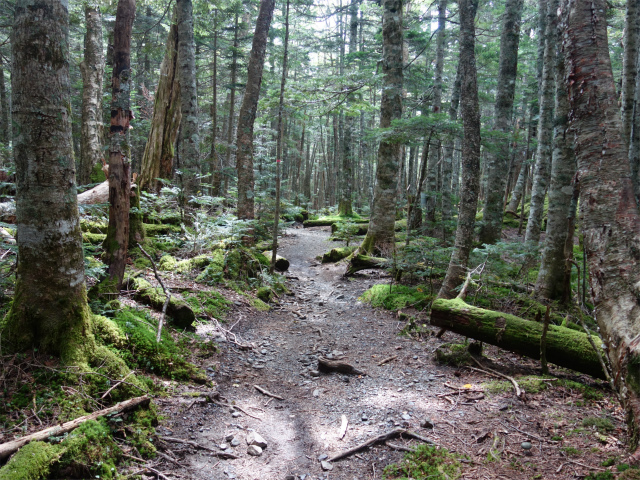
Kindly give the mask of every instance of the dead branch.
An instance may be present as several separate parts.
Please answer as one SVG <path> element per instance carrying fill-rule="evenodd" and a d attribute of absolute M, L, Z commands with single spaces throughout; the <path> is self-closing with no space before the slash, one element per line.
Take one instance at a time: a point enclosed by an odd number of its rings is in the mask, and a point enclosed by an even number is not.
<path fill-rule="evenodd" d="M 481 369 L 506 379 L 510 381 L 514 388 L 517 398 L 523 399 L 523 392 L 514 378 L 488 368 L 483 366 L 478 360 L 471 356 L 472 359 Z"/>
<path fill-rule="evenodd" d="M 110 392 L 123 383 L 126 379 L 127 378 L 135 372 L 131 371 L 124 377 L 119 381 L 117 382 L 111 387 L 101 396 L 101 400 L 105 398 Z"/>
<path fill-rule="evenodd" d="M 263 394 L 270 397 L 280 400 L 284 400 L 284 398 L 278 395 L 274 394 L 263 388 L 257 385 L 254 385 L 255 390 L 256 389 Z"/>
<path fill-rule="evenodd" d="M 347 363 L 341 361 L 337 361 L 331 360 L 325 357 L 318 357 L 318 370 L 324 373 L 337 372 L 346 374 L 361 375 L 366 375 L 365 373 L 357 369 L 353 366 Z"/>
<path fill-rule="evenodd" d="M 396 355 L 386 358 L 378 363 L 378 366 L 381 366 L 399 357 Z"/>
<path fill-rule="evenodd" d="M 165 301 L 163 305 L 161 315 L 158 324 L 157 334 L 156 339 L 157 343 L 160 343 L 162 329 L 166 314 L 167 309 L 170 302 L 171 295 L 170 290 L 167 289 L 162 281 L 161 277 L 159 276 L 155 262 L 151 256 L 144 250 L 142 246 L 138 242 L 138 246 L 140 250 L 150 262 L 151 262 L 155 277 L 160 285 L 166 297 Z"/>
<path fill-rule="evenodd" d="M 393 449 L 405 452 L 411 452 L 414 450 L 413 449 L 400 445 L 394 444 L 388 441 L 384 443 L 389 447 Z"/>
<path fill-rule="evenodd" d="M 150 400 L 149 396 L 146 395 L 138 397 L 119 403 L 114 406 L 91 413 L 91 414 L 80 417 L 60 425 L 56 425 L 12 441 L 0 444 L 0 460 L 5 459 L 22 447 L 32 441 L 42 441 L 52 436 L 57 436 L 71 431 L 78 427 L 87 421 L 96 419 L 109 414 L 129 410 L 139 405 L 148 404 Z"/>
<path fill-rule="evenodd" d="M 429 444 L 435 444 L 434 442 L 411 431 L 401 428 L 397 428 L 373 438 L 350 449 L 340 453 L 327 460 L 330 462 L 336 461 L 348 457 L 372 445 L 380 442 L 384 442 L 390 439 L 399 437 L 405 435 Z"/>
<path fill-rule="evenodd" d="M 211 448 L 205 446 L 193 441 L 189 440 L 172 437 L 163 436 L 159 436 L 160 439 L 170 442 L 183 444 L 190 445 L 198 449 L 205 450 L 211 453 L 219 458 L 228 459 L 234 459 L 239 458 L 235 455 L 227 452 L 220 452 Z"/>

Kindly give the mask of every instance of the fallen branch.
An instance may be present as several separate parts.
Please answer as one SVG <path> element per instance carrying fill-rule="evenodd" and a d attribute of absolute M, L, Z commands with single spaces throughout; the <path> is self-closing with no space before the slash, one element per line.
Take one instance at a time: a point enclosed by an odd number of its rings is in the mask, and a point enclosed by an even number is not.
<path fill-rule="evenodd" d="M 517 397 L 522 399 L 523 393 L 515 379 L 511 377 L 483 366 L 478 360 L 471 356 L 472 360 L 480 367 L 480 369 L 506 379 L 510 381 L 514 388 Z"/>
<path fill-rule="evenodd" d="M 155 277 L 160 285 L 162 289 L 165 294 L 166 298 L 162 308 L 161 315 L 158 324 L 157 334 L 156 339 L 157 343 L 160 343 L 162 329 L 166 314 L 167 309 L 170 302 L 171 296 L 170 290 L 167 289 L 162 281 L 161 277 L 159 276 L 155 262 L 151 256 L 144 250 L 142 246 L 138 242 L 138 246 L 140 250 L 149 261 L 151 262 L 153 269 Z"/>
<path fill-rule="evenodd" d="M 386 358 L 380 362 L 379 361 L 378 366 L 381 366 L 399 357 L 396 355 L 395 355 L 387 358 Z"/>
<path fill-rule="evenodd" d="M 124 377 L 119 381 L 117 382 L 106 391 L 101 397 L 101 399 L 103 399 L 112 391 L 117 387 L 123 383 L 126 379 L 127 378 L 135 372 L 131 371 Z"/>
<path fill-rule="evenodd" d="M 346 374 L 361 375 L 365 375 L 365 373 L 357 369 L 353 366 L 347 363 L 341 361 L 337 361 L 331 360 L 325 357 L 318 357 L 318 370 L 324 373 L 337 372 Z"/>
<path fill-rule="evenodd" d="M 372 445 L 380 442 L 384 442 L 390 439 L 399 437 L 403 435 L 416 439 L 429 444 L 435 444 L 434 442 L 411 431 L 401 428 L 397 428 L 386 433 L 382 434 L 352 448 L 336 455 L 328 459 L 329 463 L 335 461 L 348 457 Z"/>
<path fill-rule="evenodd" d="M 43 441 L 52 436 L 57 436 L 71 431 L 78 427 L 87 421 L 96 419 L 103 416 L 114 413 L 129 410 L 139 405 L 148 404 L 151 398 L 146 395 L 134 398 L 117 404 L 111 407 L 91 413 L 91 414 L 80 417 L 60 425 L 56 425 L 12 441 L 0 444 L 0 460 L 4 460 L 23 446 L 32 441 Z"/>
<path fill-rule="evenodd" d="M 262 420 L 260 417 L 253 415 L 249 413 L 238 405 L 234 405 L 231 407 L 239 411 L 252 418 L 262 421 Z"/>
<path fill-rule="evenodd" d="M 190 445 L 198 449 L 205 450 L 211 453 L 219 458 L 228 459 L 234 459 L 239 458 L 235 455 L 227 452 L 221 452 L 197 443 L 193 441 L 189 440 L 172 437 L 163 436 L 157 437 L 165 441 Z"/>
<path fill-rule="evenodd" d="M 254 385 L 255 390 L 256 389 L 263 394 L 270 397 L 280 400 L 284 400 L 284 398 L 278 395 L 272 393 L 261 387 L 257 385 Z"/>
<path fill-rule="evenodd" d="M 405 452 L 411 452 L 414 450 L 413 449 L 400 445 L 394 444 L 388 441 L 384 443 L 389 447 L 393 449 Z"/>

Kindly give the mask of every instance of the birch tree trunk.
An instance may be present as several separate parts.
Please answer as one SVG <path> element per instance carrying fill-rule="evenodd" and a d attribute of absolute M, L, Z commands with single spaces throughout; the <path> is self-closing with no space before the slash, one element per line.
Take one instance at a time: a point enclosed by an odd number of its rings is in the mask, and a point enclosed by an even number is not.
<path fill-rule="evenodd" d="M 635 452 L 631 460 L 637 463 L 639 459 L 638 450 L 640 411 L 640 325 L 640 307 L 638 300 L 640 293 L 640 215 L 636 206 L 627 158 L 627 146 L 622 134 L 622 125 L 608 50 L 606 15 L 607 6 L 605 0 L 565 0 L 563 12 L 563 44 L 566 69 L 566 82 L 571 111 L 570 128 L 575 137 L 575 151 L 578 165 L 577 178 L 580 185 L 580 221 L 589 268 L 589 279 L 597 320 L 613 370 L 613 376 L 621 393 L 628 416 L 630 445 Z"/>
<path fill-rule="evenodd" d="M 461 195 L 454 249 L 450 261 L 443 283 L 438 295 L 439 298 L 452 298 L 455 294 L 455 290 L 462 282 L 465 274 L 469 256 L 472 247 L 479 190 L 480 170 L 480 148 L 481 144 L 480 129 L 480 116 L 475 55 L 475 31 L 474 20 L 478 5 L 478 0 L 459 0 L 460 22 L 460 55 L 459 59 L 461 72 L 461 113 L 463 125 L 462 158 L 462 174 Z"/>
<path fill-rule="evenodd" d="M 397 193 L 397 185 L 402 148 L 400 144 L 381 140 L 379 147 L 375 190 L 368 231 L 358 251 L 359 254 L 370 254 L 374 252 L 389 254 L 395 246 L 394 234 Z M 384 77 L 384 85 L 382 91 L 380 119 L 380 128 L 389 128 L 393 120 L 400 119 L 402 115 L 403 75 L 403 0 L 383 0 L 382 32 L 383 36 L 383 55 L 382 66 Z"/>
<path fill-rule="evenodd" d="M 136 6 L 135 0 L 119 0 L 116 13 L 114 32 L 114 62 L 113 66 L 109 158 L 109 222 L 104 247 L 109 279 L 115 292 L 120 290 L 126 265 L 129 234 L 129 222 L 131 179 L 131 166 L 129 138 L 130 121 L 132 117 L 130 101 L 130 93 L 132 86 L 130 59 L 131 35 Z"/>
<path fill-rule="evenodd" d="M 555 38 L 557 25 L 556 12 L 552 12 L 547 0 L 545 42 L 542 70 L 542 76 L 540 90 L 540 101 L 536 161 L 534 169 L 529 218 L 525 235 L 525 242 L 537 245 L 540 238 L 545 197 L 549 181 L 552 148 L 554 87 L 554 62 L 556 45 Z"/>
<path fill-rule="evenodd" d="M 565 282 L 566 264 L 566 251 L 567 237 L 571 236 L 571 246 L 573 242 L 573 235 L 574 225 L 572 207 L 573 188 L 572 181 L 576 170 L 573 140 L 567 131 L 568 125 L 568 116 L 570 112 L 566 89 L 564 82 L 565 73 L 564 68 L 564 58 L 558 54 L 555 63 L 555 77 L 556 83 L 555 96 L 554 142 L 552 155 L 551 178 L 549 193 L 547 230 L 542 253 L 542 258 L 535 288 L 536 293 L 551 300 L 558 300 L 570 298 L 565 290 L 567 286 Z M 549 0 L 550 9 L 555 12 L 559 6 L 559 0 Z"/>
<path fill-rule="evenodd" d="M 503 212 L 504 194 L 506 186 L 510 147 L 510 137 L 518 60 L 518 49 L 520 37 L 520 25 L 523 7 L 523 0 L 506 0 L 500 44 L 499 69 L 497 83 L 497 92 L 495 104 L 495 121 L 494 128 L 501 136 L 496 153 L 489 152 L 487 156 L 486 169 L 487 180 L 486 195 L 483 211 L 483 221 L 479 236 L 480 242 L 484 244 L 492 244 L 500 241 L 503 219 Z"/>
<path fill-rule="evenodd" d="M 182 116 L 180 105 L 180 84 L 177 79 L 178 63 L 178 28 L 174 17 L 169 32 L 164 57 L 160 69 L 160 76 L 154 99 L 153 115 L 148 138 L 143 156 L 138 183 L 139 189 L 148 189 L 152 191 L 159 191 L 158 178 L 171 179 L 173 175 L 175 145 Z"/>
<path fill-rule="evenodd" d="M 8 343 L 14 349 L 38 348 L 40 352 L 62 357 L 63 361 L 78 360 L 76 349 L 83 347 L 90 328 L 84 277 L 84 263 L 78 211 L 71 133 L 69 62 L 69 18 L 66 0 L 20 0 L 16 3 L 12 40 L 12 69 L 13 119 L 15 123 L 14 154 L 16 165 L 16 200 L 18 261 L 14 299 L 2 333 L 3 343 Z"/>
<path fill-rule="evenodd" d="M 237 215 L 239 219 L 254 219 L 254 195 L 253 148 L 253 131 L 260 91 L 268 34 L 275 4 L 275 0 L 261 0 L 248 66 L 248 74 L 244 97 L 239 113 L 237 132 L 237 144 L 236 165 L 238 173 L 238 198 Z"/>
<path fill-rule="evenodd" d="M 180 128 L 179 157 L 182 163 L 183 179 L 183 197 L 187 198 L 198 191 L 200 184 L 199 176 L 200 172 L 199 146 L 200 142 L 199 129 L 196 77 L 195 51 L 193 9 L 191 0 L 176 0 L 176 12 L 178 35 L 178 71 L 177 75 L 180 85 L 180 106 L 182 118 Z"/>
<path fill-rule="evenodd" d="M 93 167 L 103 160 L 102 145 L 102 100 L 104 67 L 102 29 L 102 22 L 99 7 L 96 3 L 87 2 L 84 7 L 86 31 L 84 42 L 84 58 L 80 66 L 83 82 L 81 134 L 81 153 L 77 177 L 80 184 L 90 184 L 90 177 Z"/>

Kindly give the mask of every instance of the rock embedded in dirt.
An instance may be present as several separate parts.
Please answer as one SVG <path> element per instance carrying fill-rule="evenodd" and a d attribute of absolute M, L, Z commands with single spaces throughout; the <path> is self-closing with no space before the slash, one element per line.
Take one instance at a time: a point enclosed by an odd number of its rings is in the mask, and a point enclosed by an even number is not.
<path fill-rule="evenodd" d="M 229 445 L 225 443 L 223 443 L 219 445 L 219 448 L 222 450 L 224 450 L 228 449 Z"/>
<path fill-rule="evenodd" d="M 230 441 L 231 446 L 234 447 L 238 447 L 236 446 L 240 445 L 240 441 L 238 439 L 234 438 Z"/>
<path fill-rule="evenodd" d="M 322 454 L 318 456 L 318 460 L 321 461 L 325 460 L 329 457 L 328 456 L 327 454 Z"/>
<path fill-rule="evenodd" d="M 255 445 L 249 445 L 248 449 L 247 450 L 247 454 L 251 455 L 252 456 L 261 456 L 263 451 L 259 446 Z"/>
<path fill-rule="evenodd" d="M 259 434 L 256 432 L 251 432 L 247 435 L 246 440 L 247 444 L 251 446 L 252 445 L 260 447 L 262 449 L 266 449 L 267 447 L 267 443 L 263 437 Z"/>
<path fill-rule="evenodd" d="M 332 464 L 326 460 L 321 462 L 321 466 L 324 471 L 329 471 L 333 470 L 333 464 Z"/>
<path fill-rule="evenodd" d="M 434 424 L 432 420 L 433 419 L 428 418 L 424 418 L 420 424 L 420 426 L 423 428 L 432 429 L 434 428 Z"/>

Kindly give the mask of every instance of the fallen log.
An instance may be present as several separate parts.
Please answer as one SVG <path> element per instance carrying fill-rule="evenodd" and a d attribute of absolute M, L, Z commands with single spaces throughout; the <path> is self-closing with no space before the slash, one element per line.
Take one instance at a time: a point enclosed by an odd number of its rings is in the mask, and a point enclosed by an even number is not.
<path fill-rule="evenodd" d="M 461 299 L 439 299 L 433 302 L 431 313 L 431 324 L 480 341 L 535 359 L 540 359 L 540 341 L 543 329 L 542 323 L 527 320 L 508 314 L 478 308 L 467 304 Z M 597 355 L 590 343 L 586 333 L 550 324 L 547 334 L 546 345 L 547 360 L 557 365 L 590 375 L 597 378 L 605 378 Z M 597 348 L 601 348 L 602 342 L 598 337 L 591 335 L 592 339 Z"/>
<path fill-rule="evenodd" d="M 94 187 L 78 195 L 78 204 L 83 205 L 91 205 L 108 203 L 109 199 L 109 181 L 105 179 L 105 181 Z"/>
<path fill-rule="evenodd" d="M 58 436 L 71 431 L 78 427 L 87 421 L 96 419 L 109 414 L 126 411 L 143 404 L 148 404 L 151 398 L 146 395 L 121 402 L 111 407 L 91 413 L 91 414 L 80 417 L 60 425 L 56 425 L 12 441 L 0 444 L 0 460 L 4 460 L 25 445 L 32 441 L 42 441 L 52 436 Z"/>
<path fill-rule="evenodd" d="M 364 255 L 359 254 L 351 257 L 345 276 L 350 276 L 354 274 L 359 271 L 367 269 L 378 269 L 386 267 L 388 263 L 388 260 L 384 258 L 372 257 Z"/>
<path fill-rule="evenodd" d="M 318 371 L 325 373 L 336 372 L 347 374 L 361 375 L 365 375 L 365 373 L 357 369 L 353 366 L 347 363 L 341 361 L 335 360 L 331 360 L 325 357 L 318 357 Z"/>
<path fill-rule="evenodd" d="M 350 220 L 354 223 L 359 224 L 368 224 L 370 219 L 349 219 L 345 217 L 344 219 L 338 219 L 330 217 L 326 217 L 313 220 L 305 220 L 303 223 L 303 227 L 306 228 L 324 226 L 331 226 L 336 223 L 348 220 Z"/>
<path fill-rule="evenodd" d="M 422 442 L 433 445 L 435 444 L 432 440 L 428 439 L 409 430 L 401 428 L 396 428 L 388 432 L 372 438 L 350 449 L 335 455 L 327 460 L 333 462 L 345 458 L 358 452 L 376 443 L 382 442 L 405 435 L 405 436 L 416 439 Z"/>
<path fill-rule="evenodd" d="M 282 272 L 287 271 L 291 263 L 285 258 L 281 256 L 276 254 L 275 269 Z M 263 254 L 268 260 L 270 263 L 272 258 L 272 251 L 264 251 Z"/>
<path fill-rule="evenodd" d="M 328 263 L 334 263 L 346 258 L 354 252 L 358 248 L 355 246 L 349 246 L 347 247 L 337 247 L 332 249 L 328 252 L 324 254 L 321 261 L 323 264 Z"/>

